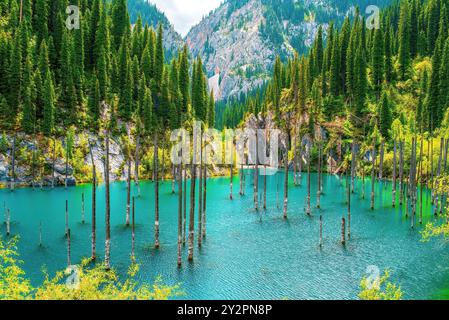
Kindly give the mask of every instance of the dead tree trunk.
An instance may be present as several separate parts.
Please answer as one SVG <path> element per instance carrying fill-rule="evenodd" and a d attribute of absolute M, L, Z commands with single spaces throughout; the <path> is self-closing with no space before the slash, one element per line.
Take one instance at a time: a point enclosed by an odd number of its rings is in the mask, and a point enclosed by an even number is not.
<path fill-rule="evenodd" d="M 243 178 L 244 172 L 243 167 L 243 160 L 241 160 L 242 162 L 241 162 L 239 178 L 240 178 L 239 184 L 240 182 L 240 188 L 239 195 L 242 196 L 244 195 L 243 190 Z"/>
<path fill-rule="evenodd" d="M 254 182 L 254 207 L 257 212 L 259 209 L 259 205 L 258 185 L 258 178 L 259 174 L 258 161 L 258 153 L 259 149 L 258 138 L 258 133 L 256 129 L 256 148 L 255 163 Z"/>
<path fill-rule="evenodd" d="M 347 174 L 347 193 L 348 211 L 348 239 L 352 238 L 351 237 L 351 189 L 352 184 L 350 185 L 349 177 Z M 352 166 L 352 163 L 351 164 Z"/>
<path fill-rule="evenodd" d="M 356 166 L 356 143 L 354 142 L 352 143 L 352 147 L 351 154 L 352 152 L 351 163 L 351 192 L 354 193 L 355 191 L 355 184 Z"/>
<path fill-rule="evenodd" d="M 302 155 L 302 138 L 303 137 L 299 136 L 299 155 L 298 172 L 298 177 L 297 182 L 298 180 L 298 185 L 301 186 L 302 182 L 302 166 L 303 162 Z"/>
<path fill-rule="evenodd" d="M 182 161 L 179 165 L 178 170 L 178 258 L 177 263 L 179 268 L 182 264 L 182 242 L 183 232 L 182 228 L 183 224 L 183 197 L 182 176 Z"/>
<path fill-rule="evenodd" d="M 128 156 L 128 163 L 127 182 L 127 192 L 126 211 L 126 226 L 129 227 L 130 223 L 130 211 L 131 191 L 131 159 L 129 154 Z"/>
<path fill-rule="evenodd" d="M 195 232 L 194 228 L 195 210 L 195 195 L 196 173 L 196 164 L 197 158 L 196 160 L 197 146 L 197 136 L 194 132 L 194 136 L 193 147 L 194 147 L 193 154 L 193 158 L 191 168 L 191 175 L 190 198 L 190 202 L 189 225 L 188 249 L 188 261 L 193 263 L 194 245 L 194 240 Z"/>
<path fill-rule="evenodd" d="M 323 216 L 321 212 L 320 215 L 320 242 L 319 246 L 322 247 L 323 247 Z"/>
<path fill-rule="evenodd" d="M 184 169 L 184 175 L 183 180 L 184 178 L 183 185 L 184 183 L 183 190 L 184 188 L 183 197 L 183 223 L 182 242 L 184 247 L 186 243 L 186 234 L 187 214 L 187 166 L 185 166 Z"/>
<path fill-rule="evenodd" d="M 52 168 L 52 188 L 56 187 L 55 186 L 55 172 L 56 154 L 56 138 L 53 138 L 53 145 L 54 143 L 53 151 Z"/>
<path fill-rule="evenodd" d="M 69 221 L 68 204 L 68 200 L 66 200 L 65 205 L 65 234 L 66 238 L 68 235 L 69 225 Z"/>
<path fill-rule="evenodd" d="M 203 212 L 202 231 L 202 236 L 204 240 L 206 237 L 206 212 L 207 188 L 207 160 L 206 158 L 206 162 L 204 165 L 203 184 Z"/>
<path fill-rule="evenodd" d="M 159 149 L 158 142 L 158 136 L 156 133 L 155 138 L 154 144 L 155 152 L 154 157 L 155 179 L 155 186 L 154 190 L 155 194 L 155 247 L 157 250 L 160 246 L 159 239 L 159 170 L 158 165 L 159 167 L 158 153 Z"/>
<path fill-rule="evenodd" d="M 11 223 L 11 213 L 9 207 L 7 211 L 6 228 L 6 235 L 9 236 L 10 236 L 11 231 L 10 227 Z"/>
<path fill-rule="evenodd" d="M 436 175 L 436 179 L 439 179 L 441 174 L 442 164 L 443 160 L 444 144 L 444 138 L 441 138 L 440 143 L 440 149 L 439 154 L 437 171 Z M 437 192 L 435 192 L 435 197 L 434 212 L 435 216 L 438 216 L 439 209 L 440 195 L 437 190 Z M 442 214 L 442 209 L 441 212 Z"/>
<path fill-rule="evenodd" d="M 321 144 L 319 144 L 318 149 L 318 171 L 317 175 L 318 179 L 317 184 L 317 207 L 318 209 L 321 208 L 321 160 Z"/>
<path fill-rule="evenodd" d="M 172 194 L 175 194 L 175 179 L 176 181 L 175 174 L 175 166 L 176 165 L 172 164 Z"/>
<path fill-rule="evenodd" d="M 264 183 L 263 200 L 263 209 L 266 210 L 267 208 L 267 165 L 264 165 Z"/>
<path fill-rule="evenodd" d="M 82 193 L 82 209 L 81 207 L 82 215 L 82 224 L 85 224 L 85 206 L 84 193 Z"/>
<path fill-rule="evenodd" d="M 423 136 L 421 131 L 420 152 L 419 160 L 420 159 L 419 173 L 420 193 L 420 224 L 424 223 L 423 222 Z"/>
<path fill-rule="evenodd" d="M 395 138 L 394 143 L 393 162 L 393 177 L 392 196 L 392 206 L 395 207 L 396 205 L 396 200 L 397 182 L 397 142 Z"/>
<path fill-rule="evenodd" d="M 346 221 L 344 217 L 342 218 L 341 235 L 341 243 L 344 247 L 346 244 Z"/>
<path fill-rule="evenodd" d="M 198 207 L 198 237 L 197 235 L 198 247 L 201 248 L 202 246 L 202 219 L 203 219 L 202 215 L 203 205 L 202 200 L 203 192 L 202 187 L 203 189 L 203 140 L 202 133 L 201 133 L 199 138 L 200 142 L 200 157 L 199 178 L 199 186 Z M 231 181 L 231 185 L 232 187 L 232 183 Z"/>
<path fill-rule="evenodd" d="M 105 180 L 105 199 L 106 203 L 105 224 L 106 228 L 105 235 L 105 266 L 106 270 L 110 270 L 111 266 L 110 262 L 111 238 L 110 215 L 110 193 L 109 160 L 109 132 L 110 131 L 106 130 L 106 155 L 104 168 Z"/>
<path fill-rule="evenodd" d="M 385 142 L 386 141 L 382 140 L 381 145 L 380 157 L 379 170 L 379 180 L 382 181 L 383 179 L 383 174 L 384 156 Z"/>
<path fill-rule="evenodd" d="M 135 160 L 135 172 L 134 174 L 135 184 L 137 187 L 138 193 L 138 197 L 140 197 L 140 189 L 139 174 L 140 156 L 139 158 L 140 146 L 140 135 L 137 135 L 136 140 Z"/>
<path fill-rule="evenodd" d="M 42 233 L 42 221 L 40 221 L 39 224 L 39 247 L 42 247 L 43 246 Z"/>
<path fill-rule="evenodd" d="M 287 219 L 288 217 L 288 187 L 289 177 L 288 158 L 288 147 L 285 148 L 284 161 L 285 172 L 284 181 L 284 198 L 283 215 L 284 219 Z"/>
<path fill-rule="evenodd" d="M 400 190 L 400 197 L 399 201 L 401 206 L 403 205 L 404 195 L 404 142 L 402 141 L 401 140 L 399 144 L 400 150 L 400 166 L 399 170 Z"/>
<path fill-rule="evenodd" d="M 231 161 L 230 168 L 230 200 L 233 200 L 233 165 Z"/>
<path fill-rule="evenodd" d="M 297 186 L 297 148 L 296 133 L 293 140 L 293 150 L 294 154 L 293 157 L 293 170 L 294 186 Z"/>
<path fill-rule="evenodd" d="M 96 260 L 96 168 L 93 155 L 92 146 L 89 142 L 90 148 L 90 154 L 92 165 L 92 232 L 91 236 L 92 244 L 92 253 L 91 258 L 92 260 Z"/>
<path fill-rule="evenodd" d="M 374 137 L 373 141 L 372 154 L 372 178 L 371 201 L 371 209 L 374 210 L 375 206 L 375 182 L 376 178 L 375 173 L 376 155 L 376 141 Z"/>
<path fill-rule="evenodd" d="M 311 157 L 310 153 L 311 153 L 310 147 L 308 151 L 307 149 L 307 164 L 308 168 L 307 185 L 307 203 L 306 214 L 309 216 L 311 216 Z"/>
<path fill-rule="evenodd" d="M 412 216 L 412 227 L 413 229 L 415 225 L 416 209 L 416 139 L 414 136 L 412 139 L 412 149 L 411 172 L 411 179 L 410 183 L 411 193 L 410 202 L 411 200 Z"/>
<path fill-rule="evenodd" d="M 15 186 L 15 150 L 16 140 L 16 136 L 15 134 L 13 138 L 12 153 L 12 171 L 10 187 L 10 188 L 13 193 Z"/>
<path fill-rule="evenodd" d="M 133 261 L 135 257 L 135 198 L 133 195 L 132 200 L 132 242 L 131 255 Z"/>
<path fill-rule="evenodd" d="M 67 238 L 67 267 L 70 267 L 71 265 L 71 233 L 70 229 L 68 229 Z"/>
<path fill-rule="evenodd" d="M 65 172 L 65 187 L 67 190 L 68 182 L 68 174 L 69 156 L 69 147 L 68 138 L 66 138 L 66 155 Z"/>

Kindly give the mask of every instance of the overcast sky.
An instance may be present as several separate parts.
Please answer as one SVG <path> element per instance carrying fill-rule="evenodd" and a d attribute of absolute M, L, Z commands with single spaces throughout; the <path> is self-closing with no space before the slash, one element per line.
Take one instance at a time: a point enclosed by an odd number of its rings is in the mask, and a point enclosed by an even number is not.
<path fill-rule="evenodd" d="M 212 10 L 218 7 L 223 0 L 151 0 L 148 2 L 154 3 L 160 10 L 164 12 L 177 31 L 183 36 L 187 34 L 191 27 L 201 21 L 202 17 L 207 15 Z"/>

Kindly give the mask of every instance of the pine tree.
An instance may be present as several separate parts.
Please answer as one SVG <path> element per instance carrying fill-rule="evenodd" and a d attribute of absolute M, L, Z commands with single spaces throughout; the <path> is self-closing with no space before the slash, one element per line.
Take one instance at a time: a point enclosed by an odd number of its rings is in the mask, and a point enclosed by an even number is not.
<path fill-rule="evenodd" d="M 357 50 L 356 53 L 354 77 L 355 81 L 355 92 L 354 97 L 355 113 L 358 118 L 362 118 L 365 111 L 365 104 L 368 84 L 367 83 L 366 60 L 363 47 L 360 45 Z"/>
<path fill-rule="evenodd" d="M 383 51 L 384 53 L 382 34 L 383 31 L 380 29 L 376 29 L 374 33 L 374 39 L 372 47 L 371 56 L 372 78 L 373 86 L 376 93 L 378 100 L 380 97 L 380 93 L 382 88 L 384 64 L 384 60 Z"/>
<path fill-rule="evenodd" d="M 322 72 L 323 62 L 324 58 L 323 39 L 323 34 L 322 27 L 320 24 L 318 31 L 316 41 L 315 52 L 315 56 L 316 70 L 318 74 Z"/>
<path fill-rule="evenodd" d="M 391 129 L 392 121 L 392 115 L 390 103 L 389 103 L 387 95 L 385 91 L 382 96 L 382 98 L 380 108 L 380 122 L 379 129 L 382 135 L 385 139 L 389 139 L 390 135 L 389 134 L 389 130 Z"/>
<path fill-rule="evenodd" d="M 392 32 L 389 18 L 388 21 L 386 25 L 386 30 L 384 42 L 385 67 L 385 79 L 387 83 L 390 83 L 393 79 L 393 66 L 391 42 L 391 36 Z"/>
<path fill-rule="evenodd" d="M 188 56 L 187 45 L 184 45 L 183 51 L 180 55 L 179 79 L 179 86 L 181 94 L 182 100 L 182 112 L 183 114 L 187 113 L 189 102 L 190 104 L 190 94 L 189 89 L 190 85 L 189 72 L 189 67 Z"/>
<path fill-rule="evenodd" d="M 407 1 L 402 1 L 400 9 L 400 16 L 398 36 L 399 38 L 399 56 L 400 72 L 400 76 L 401 80 L 404 80 L 409 66 L 410 60 L 410 30 L 409 9 Z"/>
<path fill-rule="evenodd" d="M 339 89 L 340 79 L 340 50 L 338 41 L 333 41 L 332 56 L 330 62 L 331 60 L 330 67 L 330 81 L 329 79 L 330 85 L 329 84 L 330 93 L 334 96 L 338 96 L 340 91 Z"/>
<path fill-rule="evenodd" d="M 440 102 L 441 110 L 439 111 L 441 116 L 445 114 L 447 109 L 449 106 L 449 36 L 445 43 L 441 65 L 439 78 L 440 82 L 439 86 L 440 92 L 439 100 Z"/>
<path fill-rule="evenodd" d="M 154 69 L 154 77 L 156 84 L 157 88 L 160 90 L 163 78 L 164 64 L 164 60 L 165 60 L 164 56 L 163 37 L 163 29 L 161 23 L 158 28 L 156 44 L 155 48 Z"/>
<path fill-rule="evenodd" d="M 36 38 L 36 43 L 39 47 L 43 39 L 48 39 L 48 4 L 47 0 L 36 0 L 34 13 L 33 20 L 33 29 L 35 30 Z"/>
<path fill-rule="evenodd" d="M 125 38 L 129 35 L 130 31 L 130 23 L 128 11 L 127 6 L 127 0 L 113 0 L 112 9 L 112 33 L 114 46 L 115 50 L 118 50 L 121 44 L 123 38 Z"/>
<path fill-rule="evenodd" d="M 45 76 L 44 90 L 43 94 L 44 98 L 43 121 L 42 126 L 42 130 L 45 135 L 48 136 L 52 135 L 54 128 L 54 123 L 55 101 L 55 95 L 53 83 L 52 78 L 50 72 L 47 72 Z"/>
<path fill-rule="evenodd" d="M 13 45 L 11 51 L 9 70 L 9 81 L 8 79 L 9 87 L 9 105 L 11 106 L 13 113 L 11 116 L 15 115 L 19 109 L 19 106 L 21 102 L 21 98 L 20 95 L 22 91 L 22 78 L 23 74 L 22 65 L 22 58 L 21 39 L 19 34 L 14 39 Z"/>
<path fill-rule="evenodd" d="M 207 120 L 209 128 L 214 128 L 215 124 L 215 101 L 213 89 L 210 94 L 208 106 L 208 113 L 207 111 L 208 120 Z"/>
<path fill-rule="evenodd" d="M 147 134 L 151 132 L 152 132 L 153 126 L 154 126 L 153 119 L 153 105 L 152 96 L 151 92 L 149 88 L 146 88 L 144 96 L 143 105 L 142 110 L 143 108 L 143 120 L 144 128 Z"/>
<path fill-rule="evenodd" d="M 94 77 L 94 87 L 91 92 L 88 103 L 90 117 L 91 117 L 92 124 L 94 128 L 98 128 L 98 126 L 100 118 L 100 101 L 101 103 L 100 85 L 99 81 L 97 77 Z"/>
<path fill-rule="evenodd" d="M 73 72 L 74 68 L 73 61 L 73 44 L 72 46 L 71 38 L 67 32 L 64 32 L 62 40 L 61 57 L 61 94 L 60 99 L 63 103 L 68 113 L 69 118 L 69 124 L 74 124 L 76 120 L 76 111 L 77 100 L 74 82 Z"/>
<path fill-rule="evenodd" d="M 443 115 L 439 113 L 441 112 L 440 99 L 440 87 L 439 89 L 440 81 L 441 53 L 441 49 L 440 47 L 441 43 L 439 40 L 436 45 L 432 59 L 432 73 L 430 79 L 428 95 L 427 102 L 430 118 L 430 130 L 432 131 L 439 126 L 441 120 L 442 120 Z"/>

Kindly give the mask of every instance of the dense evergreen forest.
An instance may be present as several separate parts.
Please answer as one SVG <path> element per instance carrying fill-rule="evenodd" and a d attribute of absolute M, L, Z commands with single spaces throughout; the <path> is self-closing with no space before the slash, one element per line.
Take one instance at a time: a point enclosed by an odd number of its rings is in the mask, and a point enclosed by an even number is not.
<path fill-rule="evenodd" d="M 46 136 L 63 135 L 69 126 L 74 125 L 78 131 L 85 129 L 96 131 L 106 125 L 119 132 L 119 123 L 130 122 L 135 124 L 140 133 L 179 127 L 181 123 L 193 115 L 213 126 L 214 103 L 208 91 L 200 58 L 190 67 L 189 53 L 185 47 L 170 63 L 165 64 L 162 26 L 156 32 L 138 17 L 132 29 L 126 0 L 105 1 L 101 0 L 78 0 L 77 5 L 80 9 L 80 28 L 69 29 L 66 25 L 68 1 L 32 0 L 6 0 L 0 4 L 1 19 L 0 24 L 0 80 L 1 131 L 23 131 L 29 134 L 42 134 Z M 110 106 L 108 123 L 102 122 L 103 102 Z"/>

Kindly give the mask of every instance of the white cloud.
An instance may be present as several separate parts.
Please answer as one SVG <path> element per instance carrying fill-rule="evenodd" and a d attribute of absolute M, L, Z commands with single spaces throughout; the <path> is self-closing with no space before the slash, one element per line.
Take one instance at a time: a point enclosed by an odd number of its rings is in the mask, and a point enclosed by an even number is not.
<path fill-rule="evenodd" d="M 224 0 L 149 0 L 149 2 L 154 3 L 168 18 L 178 32 L 184 37 L 192 27 L 197 24 L 205 16 L 211 11 L 218 7 L 222 2 Z"/>

